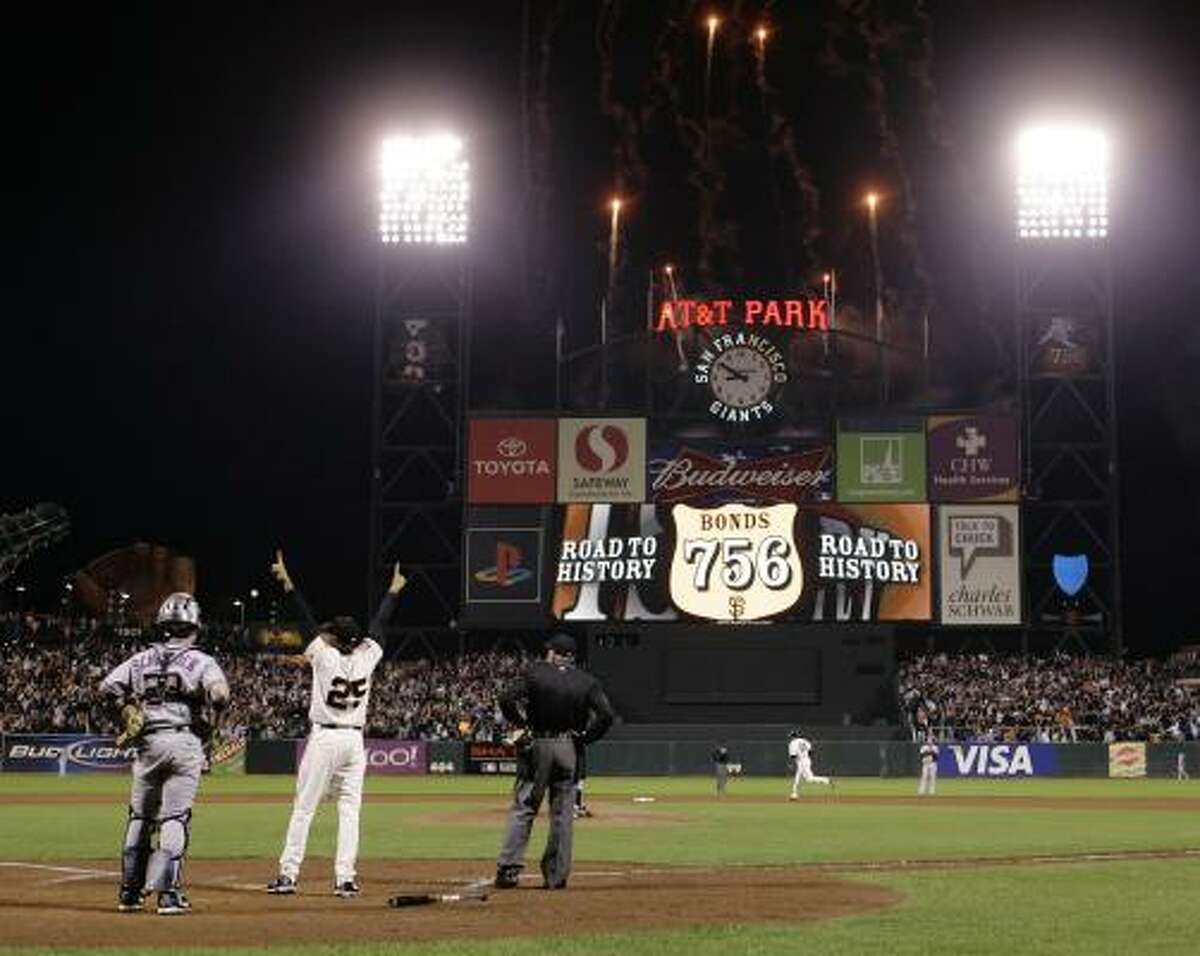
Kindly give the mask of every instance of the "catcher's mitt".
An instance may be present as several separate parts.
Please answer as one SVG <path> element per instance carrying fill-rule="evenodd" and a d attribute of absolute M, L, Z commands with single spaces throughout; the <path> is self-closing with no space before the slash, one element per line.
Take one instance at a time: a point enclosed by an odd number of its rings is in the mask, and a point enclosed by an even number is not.
<path fill-rule="evenodd" d="M 534 737 L 531 731 L 527 729 L 517 729 L 509 732 L 504 738 L 505 742 L 514 747 L 518 754 L 528 751 L 533 745 Z"/>
<path fill-rule="evenodd" d="M 123 747 L 131 743 L 141 735 L 145 723 L 145 719 L 140 707 L 132 703 L 127 703 L 121 708 L 120 715 L 122 730 L 115 742 L 117 747 Z"/>

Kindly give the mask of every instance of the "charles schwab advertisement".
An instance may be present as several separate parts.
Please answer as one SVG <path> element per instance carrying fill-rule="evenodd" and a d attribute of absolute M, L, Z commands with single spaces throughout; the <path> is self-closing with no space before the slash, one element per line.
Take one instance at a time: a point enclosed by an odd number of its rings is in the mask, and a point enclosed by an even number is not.
<path fill-rule="evenodd" d="M 951 626 L 1020 625 L 1022 618 L 1019 523 L 1018 507 L 1014 505 L 972 506 L 946 505 L 938 508 L 938 534 L 940 558 L 940 616 L 942 624 Z"/>

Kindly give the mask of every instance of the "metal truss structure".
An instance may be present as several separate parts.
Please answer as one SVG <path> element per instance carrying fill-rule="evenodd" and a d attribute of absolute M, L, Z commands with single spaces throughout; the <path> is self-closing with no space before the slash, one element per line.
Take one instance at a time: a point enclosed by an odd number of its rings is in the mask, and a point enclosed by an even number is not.
<path fill-rule="evenodd" d="M 371 490 L 369 539 L 368 606 L 373 606 L 385 588 L 393 563 L 398 561 L 410 580 L 405 595 L 403 645 L 415 641 L 428 648 L 454 638 L 461 590 L 462 544 L 462 446 L 467 385 L 467 341 L 472 299 L 472 275 L 466 246 L 381 246 L 375 318 Z"/>
<path fill-rule="evenodd" d="M 1060 649 L 1120 653 L 1122 648 L 1117 452 L 1113 338 L 1113 282 L 1109 242 L 1018 242 L 1016 256 L 1016 313 L 1019 393 L 1022 417 L 1023 465 L 1023 539 L 1027 650 Z M 1055 555 L 1087 558 L 1087 581 L 1078 593 L 1070 597 L 1057 585 L 1053 568 Z"/>

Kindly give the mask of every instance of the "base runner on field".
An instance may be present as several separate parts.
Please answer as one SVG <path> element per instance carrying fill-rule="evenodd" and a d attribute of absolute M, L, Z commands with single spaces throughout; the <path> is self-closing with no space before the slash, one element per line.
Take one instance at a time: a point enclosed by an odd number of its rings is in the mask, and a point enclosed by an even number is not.
<path fill-rule="evenodd" d="M 333 892 L 341 898 L 359 895 L 356 870 L 362 790 L 366 759 L 363 741 L 372 675 L 384 652 L 380 642 L 362 633 L 354 619 L 341 616 L 318 627 L 308 606 L 291 580 L 279 551 L 271 570 L 283 587 L 305 638 L 311 639 L 303 654 L 284 659 L 295 666 L 312 666 L 312 687 L 309 713 L 311 728 L 298 773 L 295 799 L 276 878 L 267 885 L 267 893 L 278 895 L 295 894 L 312 818 L 322 798 L 329 792 L 337 798 L 338 828 Z M 396 565 L 389 587 L 372 622 L 368 634 L 381 635 L 406 581 Z"/>
<path fill-rule="evenodd" d="M 813 783 L 834 786 L 830 777 L 813 774 L 811 761 L 812 747 L 811 742 L 803 737 L 800 730 L 796 729 L 791 732 L 788 747 L 788 755 L 794 765 L 795 772 L 790 796 L 790 800 L 797 800 L 801 782 Z"/>

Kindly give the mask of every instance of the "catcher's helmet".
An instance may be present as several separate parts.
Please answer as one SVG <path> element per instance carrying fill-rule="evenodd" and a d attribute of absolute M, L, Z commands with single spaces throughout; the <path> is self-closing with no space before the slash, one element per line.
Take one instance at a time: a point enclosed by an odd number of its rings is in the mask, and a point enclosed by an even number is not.
<path fill-rule="evenodd" d="M 181 638 L 195 635 L 200 625 L 200 608 L 194 597 L 186 592 L 175 592 L 168 596 L 160 606 L 156 616 L 156 625 L 159 630 L 166 633 L 170 638 Z"/>
<path fill-rule="evenodd" d="M 789 738 L 798 738 L 802 736 L 802 732 L 800 728 L 793 728 L 789 733 Z"/>
<path fill-rule="evenodd" d="M 198 627 L 200 622 L 200 608 L 193 596 L 185 592 L 176 592 L 168 596 L 161 605 L 156 615 L 156 623 L 161 624 L 176 623 Z"/>
<path fill-rule="evenodd" d="M 365 636 L 354 618 L 349 616 L 339 616 L 321 625 L 320 630 L 333 638 L 339 649 L 344 653 L 350 653 L 364 640 Z"/>

